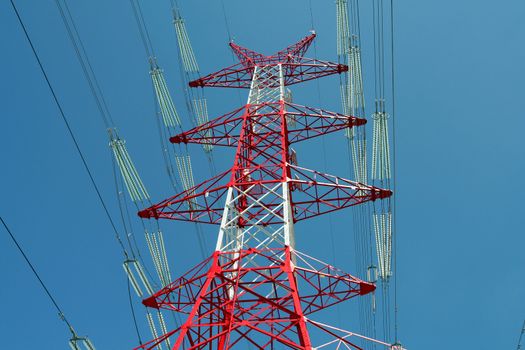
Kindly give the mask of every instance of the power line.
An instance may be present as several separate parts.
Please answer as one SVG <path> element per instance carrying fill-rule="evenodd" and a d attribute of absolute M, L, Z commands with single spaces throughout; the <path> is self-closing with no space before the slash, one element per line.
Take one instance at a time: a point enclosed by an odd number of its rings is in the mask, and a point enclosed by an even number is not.
<path fill-rule="evenodd" d="M 394 251 L 393 255 L 394 265 L 394 337 L 396 344 L 398 341 L 398 309 L 397 286 L 398 277 L 397 276 L 397 228 L 396 205 L 396 196 L 397 192 L 396 179 L 396 148 L 395 115 L 395 79 L 394 38 L 394 8 L 393 0 L 390 0 L 391 47 L 391 72 L 392 114 L 392 164 L 393 168 L 392 179 L 392 183 L 393 187 L 396 191 L 392 199 L 393 232 L 393 239 Z"/>
<path fill-rule="evenodd" d="M 225 7 L 224 0 L 221 0 L 221 4 L 224 20 L 228 36 L 229 41 L 231 42 L 233 38 L 232 37 L 232 36 L 229 23 L 227 16 L 226 8 Z"/>
<path fill-rule="evenodd" d="M 69 342 L 70 346 L 78 350 L 78 343 L 81 342 L 90 349 L 94 349 L 93 345 L 90 340 L 86 337 L 79 337 L 75 331 L 71 324 L 67 319 L 64 313 L 38 273 L 25 252 L 4 220 L 0 215 L 0 220 L 6 231 L 17 248 L 30 268 L 54 306 L 58 312 L 60 319 L 66 323 L 72 336 Z"/>
<path fill-rule="evenodd" d="M 0 220 L 6 231 L 17 248 L 32 271 L 34 275 L 37 279 L 47 295 L 56 309 L 60 317 L 68 326 L 72 330 L 72 326 L 67 319 L 61 308 L 45 284 L 36 270 L 34 266 L 29 259 L 27 255 L 4 220 L 0 215 Z"/>
<path fill-rule="evenodd" d="M 133 0 L 129 0 L 133 11 L 134 16 L 139 32 L 146 54 L 149 58 L 153 58 L 155 55 L 154 49 L 150 37 L 149 32 L 146 25 L 142 11 L 139 1 Z"/>
<path fill-rule="evenodd" d="M 76 26 L 66 1 L 64 0 L 64 9 L 59 1 L 60 0 L 54 0 L 59 12 L 62 20 L 66 29 L 69 38 L 72 44 L 82 69 L 91 91 L 94 97 L 105 126 L 108 129 L 115 125 L 99 84 L 91 64 L 87 56 L 84 45 L 80 37 Z M 71 23 L 71 27 L 69 24 L 66 15 Z"/>
<path fill-rule="evenodd" d="M 11 4 L 28 42 L 30 46 L 34 56 L 43 75 L 47 85 L 52 95 L 54 101 L 59 111 L 61 117 L 74 144 L 75 148 L 81 159 L 83 165 L 89 177 L 91 183 L 94 189 L 106 215 L 117 237 L 117 240 L 125 253 L 125 250 L 113 220 L 112 219 L 108 209 L 99 189 L 95 181 L 92 173 L 88 165 L 84 155 L 74 134 L 53 87 L 52 86 L 38 54 L 29 35 L 25 25 L 13 1 L 14 0 L 10 0 Z"/>
<path fill-rule="evenodd" d="M 45 70 L 38 54 L 18 10 L 13 0 L 9 0 L 15 13 L 26 38 L 31 48 L 33 54 L 43 75 L 47 85 L 52 95 L 54 101 L 59 111 L 61 117 L 74 144 L 76 150 L 80 157 L 84 167 L 88 175 L 93 188 L 95 191 L 102 207 L 115 234 L 115 236 L 122 250 L 126 259 L 128 255 L 124 246 L 120 238 L 120 236 L 106 204 L 96 183 L 82 151 L 65 114 L 52 85 Z M 140 335 L 136 323 L 135 316 L 134 318 L 135 325 L 137 332 L 137 336 L 140 340 Z M 58 306 L 55 302 L 55 305 L 58 309 Z M 134 311 L 132 307 L 132 312 L 134 315 Z M 65 322 L 71 327 L 69 323 Z M 57 4 L 60 8 L 58 1 Z M 2 223 L 5 225 L 2 219 Z"/>
<path fill-rule="evenodd" d="M 525 320 L 524 320 L 520 334 L 517 347 L 516 350 L 520 350 L 522 349 L 521 345 L 522 341 L 522 338 L 525 333 Z"/>

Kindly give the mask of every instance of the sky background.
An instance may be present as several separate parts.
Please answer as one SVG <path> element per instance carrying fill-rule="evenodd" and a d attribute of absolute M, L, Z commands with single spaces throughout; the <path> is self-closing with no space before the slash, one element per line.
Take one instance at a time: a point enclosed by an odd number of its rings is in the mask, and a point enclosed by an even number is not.
<path fill-rule="evenodd" d="M 408 349 L 515 349 L 525 313 L 524 188 L 520 184 L 525 169 L 523 104 L 525 9 L 524 1 L 405 1 L 395 1 L 396 29 L 396 98 L 399 338 Z M 127 288 L 120 250 L 9 3 L 0 3 L 2 55 L 0 152 L 1 156 L 0 211 L 79 334 L 88 334 L 98 349 L 132 349 L 137 343 L 128 305 Z M 128 0 L 103 1 L 68 2 L 118 128 L 155 203 L 173 194 L 163 169 L 147 62 Z M 118 214 L 107 136 L 53 1 L 17 1 L 23 19 L 113 216 Z M 0 332 L 3 348 L 67 349 L 68 331 L 7 235 L 0 233 Z M 269 54 L 297 41 L 311 29 L 308 1 L 258 1 L 224 0 L 233 37 L 238 44 Z M 200 67 L 205 75 L 232 63 L 220 1 L 179 1 Z M 327 233 L 328 215 L 296 225 L 299 249 L 352 273 L 354 262 L 349 210 L 332 215 L 335 255 L 331 254 Z M 143 9 L 160 65 L 164 69 L 179 112 L 186 117 L 169 1 L 143 1 Z M 299 165 L 348 177 L 348 161 L 343 134 L 327 136 L 325 153 L 317 138 L 298 149 Z M 192 223 L 162 222 L 174 278 L 202 260 Z M 335 1 L 312 0 L 318 58 L 336 61 Z M 294 102 L 340 112 L 337 76 L 319 79 L 320 100 L 315 82 L 293 86 Z M 361 1 L 363 60 L 368 105 L 373 97 L 371 1 Z M 221 115 L 245 103 L 246 91 L 211 89 L 206 91 L 210 117 Z M 191 148 L 197 182 L 211 177 L 200 146 Z M 334 321 L 347 329 L 357 329 L 355 306 L 341 307 L 342 320 Z M 217 151 L 217 170 L 225 170 L 231 165 L 233 153 L 222 150 Z M 143 340 L 150 339 L 141 308 L 135 297 Z M 213 246 L 217 229 L 206 227 L 208 250 Z"/>

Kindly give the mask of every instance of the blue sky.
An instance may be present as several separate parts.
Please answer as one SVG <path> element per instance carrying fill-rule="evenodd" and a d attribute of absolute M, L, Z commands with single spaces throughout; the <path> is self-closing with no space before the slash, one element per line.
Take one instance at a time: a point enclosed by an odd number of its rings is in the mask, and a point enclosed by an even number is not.
<path fill-rule="evenodd" d="M 517 1 L 396 1 L 398 268 L 400 340 L 410 349 L 470 348 L 475 349 L 507 349 L 515 347 L 525 312 L 523 203 L 524 189 L 519 184 L 525 171 L 523 106 L 525 3 Z M 8 2 L 0 4 L 3 74 L 0 85 L 2 99 L 0 211 L 79 333 L 88 335 L 99 349 L 132 349 L 137 343 L 130 317 L 126 285 L 119 248 Z M 172 194 L 162 164 L 147 63 L 128 1 L 70 2 L 71 10 L 117 125 L 155 202 Z M 53 1 L 18 1 L 19 9 L 112 214 L 117 213 L 107 136 Z M 1 313 L 0 326 L 3 347 L 17 349 L 37 345 L 43 349 L 65 348 L 69 333 L 6 234 L 0 234 Z M 307 0 L 261 2 L 224 0 L 236 43 L 270 54 L 298 40 L 311 29 Z M 202 72 L 208 73 L 233 63 L 219 1 L 181 1 L 181 6 Z M 333 258 L 326 234 L 327 216 L 296 225 L 300 250 L 329 262 L 336 260 L 339 267 L 351 273 L 354 265 L 349 211 L 332 215 L 337 254 Z M 169 1 L 144 2 L 143 9 L 160 65 L 164 68 L 180 113 L 184 113 L 174 31 L 171 24 Z M 327 153 L 321 152 L 318 139 L 299 149 L 299 162 L 306 167 L 323 170 L 333 174 L 348 176 L 348 163 L 342 134 L 326 137 Z M 167 222 L 163 224 L 175 276 L 201 261 L 192 224 Z M 335 1 L 312 0 L 319 58 L 336 61 Z M 295 102 L 340 112 L 337 76 L 320 80 L 321 98 L 318 102 L 316 82 L 293 86 Z M 368 103 L 372 102 L 373 84 L 370 15 L 370 1 L 360 1 L 363 8 L 362 38 Z M 212 117 L 239 107 L 247 93 L 212 88 L 206 92 Z M 210 176 L 200 147 L 191 148 L 198 182 Z M 342 308 L 344 328 L 358 329 L 354 306 Z M 232 161 L 232 153 L 218 150 L 218 170 L 226 169 Z M 217 229 L 206 228 L 208 249 L 212 247 Z M 140 311 L 142 338 L 150 337 Z"/>

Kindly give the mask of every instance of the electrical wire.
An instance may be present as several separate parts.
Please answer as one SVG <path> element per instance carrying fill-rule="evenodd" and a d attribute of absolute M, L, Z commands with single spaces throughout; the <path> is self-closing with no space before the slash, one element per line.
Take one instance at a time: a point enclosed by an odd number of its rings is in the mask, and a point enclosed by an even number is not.
<path fill-rule="evenodd" d="M 232 37 L 232 36 L 229 23 L 227 16 L 224 0 L 221 0 L 221 4 L 224 20 L 228 36 L 228 40 L 231 42 L 233 38 Z"/>
<path fill-rule="evenodd" d="M 129 0 L 133 11 L 134 17 L 138 27 L 142 42 L 144 46 L 146 53 L 147 57 L 154 57 L 155 55 L 154 50 L 149 33 L 149 32 L 145 23 L 144 17 L 140 6 L 140 2 L 135 0 Z"/>
<path fill-rule="evenodd" d="M 335 267 L 337 265 L 336 246 L 332 213 L 328 213 L 329 228 L 330 238 L 330 243 L 332 258 L 332 263 Z M 323 152 L 323 159 L 324 171 L 326 174 L 328 170 L 327 161 L 327 153 L 325 137 L 321 137 L 322 148 Z M 309 9 L 311 30 L 315 32 L 315 25 L 314 20 L 312 0 L 309 0 L 308 5 Z M 319 79 L 315 79 L 316 83 L 317 97 L 319 106 L 322 106 L 322 98 L 320 84 Z M 340 327 L 342 322 L 340 305 L 336 305 L 338 326 Z M 316 41 L 314 39 L 313 43 L 314 51 L 314 59 L 317 60 L 318 58 Z"/>
<path fill-rule="evenodd" d="M 99 113 L 110 136 L 114 133 L 118 140 L 118 134 L 115 128 L 115 124 L 102 90 L 88 56 L 83 42 L 66 0 L 54 0 L 59 12 L 63 23 L 78 60 L 82 68 L 83 73 L 99 111 Z M 135 253 L 132 245 L 128 238 L 130 252 L 135 259 Z M 128 261 L 129 257 L 125 247 L 122 245 L 124 253 L 124 259 Z M 139 258 L 142 262 L 139 246 L 135 245 Z M 121 199 L 117 192 L 117 201 L 119 201 L 119 210 L 122 206 Z M 124 229 L 126 229 L 125 221 L 123 223 Z M 126 205 L 127 216 L 129 212 Z M 116 177 L 115 170 L 113 167 L 114 175 Z M 132 240 L 135 240 L 134 235 Z M 147 270 L 146 266 L 143 267 Z"/>
<path fill-rule="evenodd" d="M 72 326 L 66 317 L 64 313 L 55 298 L 45 284 L 26 254 L 13 233 L 10 229 L 5 221 L 1 215 L 0 220 L 3 226 L 11 239 L 16 246 L 19 251 L 30 268 L 32 272 L 38 281 L 48 297 L 58 312 L 59 317 L 64 321 L 71 330 L 73 329 Z"/>
<path fill-rule="evenodd" d="M 95 191 L 108 220 L 116 236 L 116 238 L 123 251 L 125 251 L 125 249 L 115 224 L 109 212 L 108 208 L 94 179 L 94 177 L 88 165 L 85 157 L 74 134 L 53 87 L 52 86 L 38 54 L 28 33 L 25 25 L 21 18 L 19 13 L 13 1 L 14 0 L 10 0 L 11 3 L 16 15 L 30 46 L 36 60 L 43 75 L 47 85 L 52 95 L 54 101 L 59 111 L 61 117 L 74 144 L 75 148 L 81 159 L 83 165 L 88 175 L 93 188 Z"/>
<path fill-rule="evenodd" d="M 522 342 L 522 338 L 525 333 L 525 320 L 524 320 L 520 334 L 518 341 L 518 342 L 516 350 L 520 350 L 522 349 L 521 344 Z"/>
<path fill-rule="evenodd" d="M 386 4 L 384 0 L 372 0 L 374 46 L 374 74 L 375 96 L 374 131 L 374 141 L 372 153 L 372 174 L 373 184 L 385 188 L 397 190 L 395 180 L 396 171 L 395 150 L 395 70 L 394 47 L 394 17 L 393 0 Z M 386 339 L 391 339 L 392 323 L 392 301 L 394 304 L 393 326 L 395 343 L 398 339 L 398 323 L 397 314 L 398 310 L 397 295 L 397 243 L 396 226 L 395 196 L 374 204 L 374 227 L 382 288 L 382 316 L 383 332 Z M 386 68 L 387 64 L 387 51 L 385 47 L 385 37 L 390 34 L 390 85 L 391 113 L 387 114 L 386 100 L 387 78 Z M 386 25 L 387 17 L 384 12 L 390 10 L 390 24 L 389 33 Z M 393 296 L 390 290 L 390 277 L 394 274 L 393 287 Z M 388 132 L 388 120 L 391 116 L 392 120 L 392 131 Z M 392 147 L 389 143 L 389 135 L 392 135 Z M 392 153 L 392 173 L 390 163 L 390 153 Z M 392 260 L 394 265 L 392 270 Z"/>
<path fill-rule="evenodd" d="M 95 101 L 104 124 L 111 137 L 113 132 L 118 140 L 118 135 L 115 128 L 115 124 L 102 90 L 88 56 L 83 42 L 66 0 L 55 0 L 56 5 L 71 43 L 72 43 L 75 53 L 80 64 L 85 78 Z M 129 235 L 126 234 L 132 257 L 135 258 L 135 251 L 136 249 L 139 260 L 143 262 L 141 256 L 139 247 L 135 244 L 135 249 L 129 240 Z M 125 261 L 129 259 L 127 251 L 123 244 L 121 244 L 124 254 Z M 118 184 L 117 186 L 117 200 L 119 203 L 119 209 L 122 210 L 121 198 L 118 194 Z M 129 218 L 129 211 L 126 204 L 124 206 Z M 143 264 L 148 274 L 151 275 L 146 266 Z M 126 225 L 124 220 L 123 223 L 124 228 L 126 231 Z M 116 176 L 115 171 L 115 167 L 113 167 L 114 176 Z M 133 234 L 132 240 L 136 241 Z M 149 35 L 146 35 L 147 39 L 149 39 Z"/>
<path fill-rule="evenodd" d="M 26 38 L 31 48 L 33 54 L 43 75 L 47 85 L 52 95 L 54 101 L 59 111 L 61 117 L 74 144 L 75 148 L 81 159 L 83 165 L 89 177 L 92 186 L 96 193 L 100 203 L 115 234 L 115 237 L 119 244 L 126 259 L 128 255 L 115 224 L 109 212 L 108 208 L 94 179 L 94 177 L 88 165 L 84 155 L 75 136 L 68 120 L 59 101 L 54 89 L 46 72 L 34 45 L 30 37 L 26 27 L 13 0 L 9 0 L 15 13 Z M 140 335 L 137 330 L 137 336 L 140 340 Z M 131 313 L 134 313 L 133 308 Z"/>
<path fill-rule="evenodd" d="M 156 118 L 161 144 L 162 152 L 169 177 L 174 190 L 179 191 L 178 187 L 178 182 L 174 175 L 173 163 L 171 159 L 173 157 L 177 158 L 184 155 L 189 156 L 186 146 L 182 147 L 178 146 L 178 151 L 173 143 L 169 145 L 165 141 L 167 138 L 167 133 L 183 132 L 179 124 L 176 129 L 173 126 L 166 129 L 162 127 L 160 118 Z M 135 19 L 145 51 L 151 63 L 156 63 L 154 68 L 158 69 L 154 55 L 154 49 L 139 0 L 130 0 Z M 206 259 L 206 239 L 199 224 L 196 224 L 195 227 L 202 258 Z M 154 101 L 156 114 L 159 115 L 159 105 Z M 186 190 L 182 177 L 180 180 L 183 190 Z M 176 2 L 172 2 L 173 8 L 178 8 Z M 191 167 L 191 166 L 189 162 L 184 164 Z M 168 149 L 171 145 L 171 155 Z M 156 86 L 152 86 L 154 91 Z M 192 178 L 190 182 L 194 182 Z"/>
<path fill-rule="evenodd" d="M 359 2 L 355 0 L 336 0 L 337 35 L 337 46 L 338 62 L 349 66 L 349 71 L 344 73 L 339 76 L 341 98 L 343 113 L 361 118 L 366 118 L 363 88 L 360 40 L 360 19 Z M 370 202 L 358 206 L 351 211 L 353 229 L 356 271 L 357 275 L 371 283 L 375 283 L 376 269 L 373 262 L 373 234 L 371 224 L 372 215 Z M 368 174 L 366 144 L 366 127 L 359 127 L 346 130 L 349 171 L 359 183 L 368 183 Z M 376 338 L 376 329 L 375 324 L 376 320 L 375 293 L 358 299 L 359 323 L 361 333 Z M 375 349 L 375 345 L 364 341 L 362 345 L 364 349 Z"/>
<path fill-rule="evenodd" d="M 394 250 L 393 254 L 394 266 L 394 337 L 396 344 L 398 341 L 398 313 L 399 309 L 398 302 L 398 295 L 397 284 L 398 280 L 397 276 L 398 272 L 397 267 L 397 234 L 396 199 L 397 195 L 396 176 L 397 175 L 396 168 L 396 137 L 395 120 L 396 112 L 395 73 L 395 54 L 394 50 L 395 44 L 394 37 L 395 39 L 394 24 L 394 5 L 393 0 L 390 0 L 390 11 L 391 19 L 390 17 L 391 31 L 391 83 L 392 105 L 392 158 L 393 172 L 392 180 L 393 188 L 396 189 L 396 195 L 393 196 L 392 201 L 393 231 L 392 233 Z"/>
<path fill-rule="evenodd" d="M 226 7 L 224 3 L 224 0 L 221 0 L 221 5 L 225 24 L 227 35 L 230 43 L 234 41 L 234 36 L 230 28 L 230 23 L 228 19 Z M 239 103 L 241 105 L 243 104 L 241 94 L 241 89 L 234 89 L 238 91 L 237 92 Z M 232 57 L 232 61 L 234 64 L 236 60 L 234 52 L 230 49 L 231 59 Z"/>
<path fill-rule="evenodd" d="M 66 0 L 62 0 L 64 4 L 63 8 L 59 0 L 55 0 L 55 3 L 59 12 L 69 38 L 72 44 L 86 80 L 93 95 L 106 129 L 109 129 L 115 125 L 103 94 L 91 64 L 89 60 L 83 43 L 79 35 L 75 22 L 74 22 Z"/>

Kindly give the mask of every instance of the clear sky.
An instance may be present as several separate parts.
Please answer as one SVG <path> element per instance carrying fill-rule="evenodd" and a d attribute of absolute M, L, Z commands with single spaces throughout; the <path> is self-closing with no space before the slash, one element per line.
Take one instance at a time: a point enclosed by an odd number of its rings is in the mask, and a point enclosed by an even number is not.
<path fill-rule="evenodd" d="M 525 169 L 523 129 L 525 5 L 524 1 L 420 1 L 395 1 L 396 25 L 398 216 L 398 282 L 400 339 L 408 349 L 514 349 L 525 314 L 524 189 L 519 185 Z M 88 334 L 98 349 L 130 349 L 138 344 L 130 316 L 122 257 L 111 230 L 8 1 L 0 3 L 2 55 L 0 152 L 1 156 L 0 210 L 79 334 Z M 128 1 L 69 1 L 71 10 L 117 125 L 155 202 L 172 195 L 162 164 L 147 62 Z M 19 9 L 114 218 L 118 216 L 107 136 L 53 1 L 18 1 Z M 0 233 L 0 325 L 2 349 L 66 349 L 69 333 L 7 235 Z M 274 0 L 256 1 L 224 0 L 236 43 L 270 54 L 305 36 L 311 28 L 308 1 Z M 212 72 L 232 63 L 220 1 L 179 1 L 202 72 Z M 332 215 L 336 246 L 336 256 L 331 256 L 327 235 L 328 216 L 296 225 L 300 250 L 337 265 L 352 274 L 354 260 L 348 210 Z M 160 64 L 164 69 L 180 113 L 185 114 L 169 1 L 143 1 L 143 8 Z M 329 172 L 348 177 L 348 162 L 342 134 L 326 137 L 327 152 L 323 152 L 318 139 L 298 149 L 299 165 Z M 174 275 L 178 275 L 202 260 L 192 224 L 167 222 L 163 223 Z M 319 58 L 336 61 L 335 1 L 312 0 Z M 320 79 L 321 99 L 317 97 L 317 83 L 306 83 L 293 87 L 295 102 L 340 112 L 338 77 Z M 371 1 L 361 1 L 363 55 L 368 104 L 372 100 Z M 237 108 L 246 99 L 246 91 L 213 89 L 206 91 L 211 117 Z M 200 147 L 192 149 L 197 182 L 210 176 Z M 342 307 L 342 327 L 357 330 L 355 306 Z M 228 169 L 233 157 L 230 152 L 218 151 L 218 170 Z M 142 339 L 150 339 L 141 308 L 137 303 Z M 206 228 L 208 250 L 216 236 L 216 227 Z"/>

